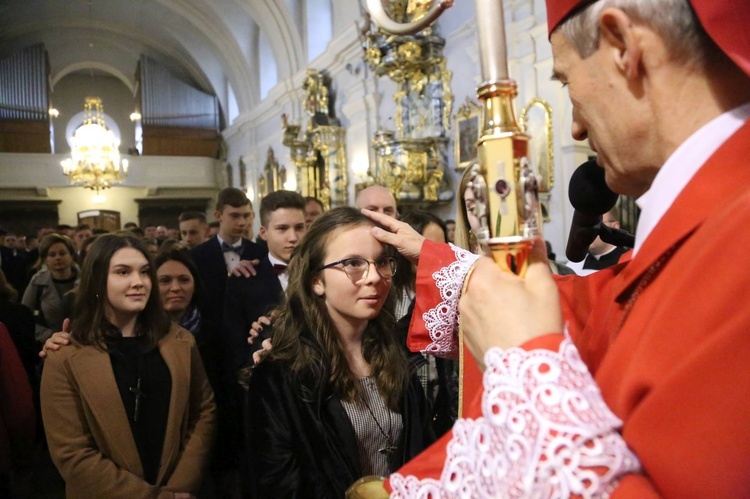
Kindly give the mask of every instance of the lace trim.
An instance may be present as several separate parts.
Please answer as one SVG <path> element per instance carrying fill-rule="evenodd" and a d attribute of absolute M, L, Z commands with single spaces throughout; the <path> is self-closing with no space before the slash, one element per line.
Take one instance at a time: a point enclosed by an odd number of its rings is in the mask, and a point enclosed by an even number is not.
<path fill-rule="evenodd" d="M 457 337 L 453 334 L 457 329 L 459 316 L 458 311 L 458 302 L 463 281 L 470 267 L 480 256 L 450 244 L 449 245 L 455 254 L 456 260 L 446 267 L 442 268 L 432 275 L 439 292 L 442 301 L 435 307 L 425 312 L 422 317 L 432 342 L 422 351 L 430 353 L 440 352 L 444 353 L 457 352 Z"/>
<path fill-rule="evenodd" d="M 618 432 L 621 422 L 607 407 L 598 388 L 570 339 L 566 336 L 557 352 L 542 349 L 530 351 L 514 348 L 504 351 L 498 348 L 489 349 L 485 356 L 484 390 L 482 402 L 483 417 L 476 420 L 459 419 L 454 426 L 452 439 L 448 444 L 446 461 L 439 481 L 395 474 L 391 476 L 392 498 L 422 497 L 436 499 L 442 497 L 568 497 L 575 494 L 584 497 L 608 497 L 624 474 L 640 471 L 640 463 Z"/>

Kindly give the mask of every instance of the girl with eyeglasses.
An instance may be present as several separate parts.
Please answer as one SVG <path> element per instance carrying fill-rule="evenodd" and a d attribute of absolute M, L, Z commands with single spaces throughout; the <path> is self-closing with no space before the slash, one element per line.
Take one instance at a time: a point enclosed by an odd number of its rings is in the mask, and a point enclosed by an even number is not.
<path fill-rule="evenodd" d="M 337 208 L 321 216 L 310 228 L 290 264 L 286 303 L 279 310 L 273 325 L 273 348 L 267 358 L 252 370 L 249 384 L 247 420 L 251 497 L 292 497 L 341 498 L 355 481 L 369 475 L 386 476 L 423 450 L 433 439 L 423 393 L 417 378 L 409 369 L 405 351 L 395 332 L 391 286 L 397 264 L 388 249 L 370 234 L 374 223 L 353 208 Z"/>

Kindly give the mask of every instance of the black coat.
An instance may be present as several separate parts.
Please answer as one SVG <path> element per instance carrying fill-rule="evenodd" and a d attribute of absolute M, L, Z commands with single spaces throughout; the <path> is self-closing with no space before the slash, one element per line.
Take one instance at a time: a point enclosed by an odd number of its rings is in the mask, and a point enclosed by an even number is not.
<path fill-rule="evenodd" d="M 275 361 L 265 361 L 254 369 L 248 393 L 247 421 L 250 480 L 250 490 L 245 492 L 246 497 L 342 498 L 347 488 L 363 475 L 360 469 L 355 431 L 341 402 L 333 393 L 324 369 L 295 377 L 288 365 Z M 416 377 L 412 376 L 400 406 L 403 422 L 402 437 L 393 467 L 397 469 L 429 446 L 434 439 L 422 389 Z"/>
<path fill-rule="evenodd" d="M 222 250 L 218 238 L 215 236 L 189 251 L 200 273 L 202 279 L 206 297 L 203 310 L 204 316 L 210 323 L 218 326 L 222 325 L 222 316 L 224 308 L 224 297 L 228 274 Z M 242 249 L 241 260 L 263 259 L 263 253 L 259 246 L 247 239 L 242 238 Z"/>
<path fill-rule="evenodd" d="M 284 295 L 281 284 L 269 260 L 267 254 L 256 268 L 257 275 L 249 278 L 232 276 L 228 278 L 227 282 L 224 309 L 223 332 L 228 350 L 225 354 L 225 360 L 235 372 L 250 362 L 250 354 L 260 348 L 260 341 L 256 340 L 252 345 L 247 344 L 248 333 L 251 328 L 252 323 L 262 316 L 266 315 L 281 303 Z"/>
<path fill-rule="evenodd" d="M 5 324 L 16 348 L 29 378 L 30 385 L 38 392 L 39 380 L 37 373 L 37 366 L 41 363 L 38 354 L 38 350 L 35 340 L 35 321 L 33 313 L 30 309 L 20 304 L 8 301 L 0 300 L 0 322 Z"/>

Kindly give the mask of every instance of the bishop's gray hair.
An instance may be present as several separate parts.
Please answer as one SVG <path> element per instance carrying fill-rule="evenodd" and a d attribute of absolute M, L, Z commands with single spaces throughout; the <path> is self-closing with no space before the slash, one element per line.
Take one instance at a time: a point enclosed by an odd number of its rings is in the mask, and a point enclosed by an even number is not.
<path fill-rule="evenodd" d="M 595 52 L 599 45 L 600 35 L 598 24 L 603 10 L 607 8 L 618 8 L 631 17 L 647 24 L 663 38 L 670 52 L 675 59 L 688 63 L 696 63 L 704 67 L 715 56 L 718 49 L 702 28 L 688 0 L 598 0 L 583 8 L 563 22 L 559 28 L 564 36 L 582 58 L 586 58 Z"/>

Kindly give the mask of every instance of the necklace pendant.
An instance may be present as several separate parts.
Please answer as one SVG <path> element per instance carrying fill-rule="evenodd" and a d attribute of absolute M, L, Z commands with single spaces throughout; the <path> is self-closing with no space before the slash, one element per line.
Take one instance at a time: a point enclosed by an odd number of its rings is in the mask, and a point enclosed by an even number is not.
<path fill-rule="evenodd" d="M 378 448 L 378 452 L 385 455 L 390 455 L 394 453 L 397 449 L 395 446 L 389 445 L 388 446 L 387 444 L 379 449 Z"/>

